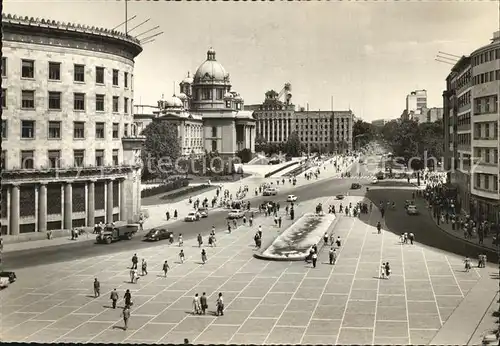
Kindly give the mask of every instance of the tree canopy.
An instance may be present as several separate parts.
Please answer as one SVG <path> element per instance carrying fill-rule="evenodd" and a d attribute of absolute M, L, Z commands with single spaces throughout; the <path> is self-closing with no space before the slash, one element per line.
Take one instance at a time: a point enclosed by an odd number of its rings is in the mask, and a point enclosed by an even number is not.
<path fill-rule="evenodd" d="M 292 132 L 288 138 L 288 139 L 284 146 L 284 152 L 285 152 L 287 156 L 296 157 L 300 156 L 302 147 L 299 136 L 296 132 Z"/>
<path fill-rule="evenodd" d="M 143 179 L 165 178 L 173 167 L 173 165 L 180 156 L 181 148 L 179 143 L 177 126 L 173 124 L 162 121 L 153 121 L 144 129 L 142 133 L 146 138 L 142 152 L 143 168 Z"/>

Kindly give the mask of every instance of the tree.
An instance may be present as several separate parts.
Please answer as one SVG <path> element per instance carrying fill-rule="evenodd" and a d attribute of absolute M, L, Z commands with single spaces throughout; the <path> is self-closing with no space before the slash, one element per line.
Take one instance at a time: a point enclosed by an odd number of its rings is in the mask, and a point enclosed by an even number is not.
<path fill-rule="evenodd" d="M 240 158 L 242 163 L 246 163 L 250 161 L 252 158 L 252 153 L 250 149 L 246 148 L 244 148 L 236 153 L 236 155 Z"/>
<path fill-rule="evenodd" d="M 297 133 L 295 131 L 293 132 L 292 132 L 288 138 L 287 142 L 284 145 L 284 152 L 285 152 L 287 156 L 297 157 L 301 155 L 301 144 L 300 139 Z"/>
<path fill-rule="evenodd" d="M 352 134 L 354 143 L 353 143 L 357 148 L 362 147 L 366 145 L 376 137 L 376 130 L 373 125 L 362 120 L 357 120 L 353 125 L 353 130 Z"/>
<path fill-rule="evenodd" d="M 265 137 L 260 134 L 256 136 L 255 143 L 255 151 L 258 152 L 267 152 L 268 150 L 268 143 Z"/>
<path fill-rule="evenodd" d="M 178 137 L 178 133 L 177 126 L 163 121 L 154 121 L 146 127 L 142 133 L 146 138 L 143 149 L 141 154 L 143 163 L 143 168 L 142 175 L 143 179 L 148 179 L 161 178 L 165 179 L 172 170 L 174 164 L 180 155 L 181 149 Z"/>

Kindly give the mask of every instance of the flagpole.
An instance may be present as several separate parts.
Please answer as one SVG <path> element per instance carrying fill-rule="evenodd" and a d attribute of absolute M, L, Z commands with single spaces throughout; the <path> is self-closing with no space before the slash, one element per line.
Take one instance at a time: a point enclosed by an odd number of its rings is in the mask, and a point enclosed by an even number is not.
<path fill-rule="evenodd" d="M 125 24 L 125 35 L 128 35 L 128 3 L 127 5 L 128 0 L 125 0 L 125 21 L 126 19 Z"/>

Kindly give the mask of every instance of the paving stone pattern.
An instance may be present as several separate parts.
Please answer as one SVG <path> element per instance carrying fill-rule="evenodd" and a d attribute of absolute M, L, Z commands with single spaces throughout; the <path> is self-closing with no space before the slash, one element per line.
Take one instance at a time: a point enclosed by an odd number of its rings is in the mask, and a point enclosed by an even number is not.
<path fill-rule="evenodd" d="M 218 247 L 208 249 L 208 263 L 201 264 L 198 247 L 193 240 L 184 244 L 187 260 L 184 264 L 176 263 L 179 246 L 160 246 L 141 251 L 138 255 L 148 260 L 150 273 L 135 284 L 129 284 L 130 252 L 49 265 L 19 271 L 19 281 L 0 293 L 0 330 L 3 341 L 48 342 L 79 342 L 182 343 L 185 337 L 195 344 L 270 344 L 274 343 L 317 344 L 427 344 L 480 277 L 480 268 L 465 274 L 461 258 L 419 245 L 401 245 L 396 236 L 389 232 L 378 235 L 374 226 L 379 219 L 379 212 L 374 208 L 373 214 L 360 218 L 341 216 L 334 230 L 344 241 L 335 266 L 327 265 L 328 253 L 326 249 L 320 254 L 317 269 L 303 262 L 279 262 L 259 260 L 253 257 L 253 236 L 259 223 L 263 225 L 265 237 L 269 240 L 277 230 L 269 225 L 273 219 L 256 222 L 253 229 L 242 227 L 230 234 L 218 234 Z M 128 331 L 122 330 L 121 309 L 110 309 L 109 292 L 116 287 L 121 296 L 127 288 L 132 292 L 133 307 Z M 209 313 L 205 316 L 192 315 L 192 301 L 194 293 L 209 295 Z M 223 292 L 226 307 L 224 317 L 214 316 L 216 294 Z M 382 261 L 390 261 L 392 268 L 391 278 L 385 281 L 377 278 Z M 101 280 L 101 298 L 93 298 L 92 282 L 95 276 Z M 172 268 L 165 279 L 161 272 L 161 265 L 167 258 Z M 354 201 L 356 197 L 349 197 L 342 202 Z M 306 202 L 298 208 L 306 209 Z"/>

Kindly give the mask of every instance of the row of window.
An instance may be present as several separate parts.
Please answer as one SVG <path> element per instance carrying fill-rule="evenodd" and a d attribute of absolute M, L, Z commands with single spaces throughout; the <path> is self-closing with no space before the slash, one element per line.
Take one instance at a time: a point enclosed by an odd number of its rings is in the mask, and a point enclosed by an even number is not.
<path fill-rule="evenodd" d="M 474 127 L 473 131 L 474 139 L 476 140 L 487 139 L 485 140 L 494 139 L 496 140 L 498 137 L 498 124 L 499 123 L 496 122 L 492 123 L 474 123 Z"/>
<path fill-rule="evenodd" d="M 57 168 L 70 166 L 77 167 L 83 167 L 86 165 L 85 158 L 85 149 L 75 149 L 73 152 L 73 159 L 71 164 L 68 162 L 62 159 L 60 150 L 47 150 L 47 168 Z M 22 150 L 20 157 L 20 169 L 34 169 L 35 150 Z M 95 151 L 95 156 L 94 165 L 97 167 L 101 167 L 105 165 L 105 150 L 99 149 Z M 119 165 L 119 149 L 112 149 L 112 159 L 111 163 L 114 167 Z M 3 170 L 6 166 L 7 154 L 4 149 L 1 156 L 1 166 Z"/>
<path fill-rule="evenodd" d="M 35 60 L 23 59 L 21 61 L 21 78 L 30 79 L 35 79 Z M 48 80 L 57 81 L 61 81 L 61 67 L 62 63 L 58 62 L 48 62 Z M 85 65 L 81 64 L 73 64 L 73 81 L 79 83 L 85 83 L 86 81 L 87 69 Z M 105 80 L 106 71 L 105 67 L 95 67 L 95 83 L 105 85 Z M 130 79 L 131 88 L 133 89 L 133 75 L 127 72 L 123 72 L 123 82 L 124 88 L 128 88 Z M 120 71 L 116 69 L 112 69 L 112 86 L 119 86 L 120 78 Z M 7 77 L 8 66 L 6 57 L 2 57 L 2 77 Z"/>
<path fill-rule="evenodd" d="M 498 49 L 492 49 L 476 56 L 472 59 L 472 65 L 475 66 L 498 59 L 500 59 L 500 48 L 496 48 Z"/>
<path fill-rule="evenodd" d="M 468 69 L 464 74 L 457 79 L 456 84 L 456 89 L 459 89 L 469 84 L 471 80 L 471 74 L 472 76 L 471 69 Z"/>
<path fill-rule="evenodd" d="M 466 125 L 470 125 L 471 121 L 471 114 L 472 113 L 468 112 L 457 117 L 457 125 L 460 126 Z"/>
<path fill-rule="evenodd" d="M 36 131 L 36 122 L 33 120 L 21 120 L 21 139 L 34 139 Z M 47 138 L 50 139 L 62 139 L 62 125 L 61 121 L 48 121 Z M 75 121 L 73 124 L 73 139 L 85 139 L 85 122 Z M 106 124 L 103 122 L 95 122 L 95 139 L 106 139 Z M 120 123 L 112 123 L 112 139 L 120 139 Z M 7 120 L 2 120 L 2 138 L 4 139 L 8 138 L 8 127 Z M 129 136 L 129 124 L 124 124 L 123 134 L 124 138 Z"/>
<path fill-rule="evenodd" d="M 470 146 L 471 142 L 471 134 L 469 133 L 464 133 L 460 134 L 457 134 L 457 144 L 460 145 Z"/>
<path fill-rule="evenodd" d="M 34 110 L 36 107 L 36 95 L 34 90 L 21 90 L 21 108 L 27 110 Z M 48 91 L 48 110 L 62 110 L 62 104 L 63 96 L 62 92 L 54 91 Z M 86 105 L 87 103 L 86 94 L 82 93 L 73 93 L 73 110 L 78 111 L 84 111 L 87 109 Z M 100 112 L 106 112 L 106 95 L 102 94 L 95 94 L 95 111 Z M 112 96 L 112 113 L 120 113 L 120 97 L 116 96 Z M 123 105 L 123 114 L 129 114 L 130 106 L 133 102 L 124 96 L 122 105 Z M 2 100 L 2 108 L 6 108 L 7 106 L 8 89 L 2 89 L 1 102 Z"/>
<path fill-rule="evenodd" d="M 487 96 L 475 98 L 474 99 L 474 115 L 489 114 L 493 113 L 493 114 L 498 112 L 498 95 L 491 95 Z"/>
<path fill-rule="evenodd" d="M 471 103 L 471 93 L 472 92 L 468 91 L 458 98 L 458 108 L 464 107 L 465 106 Z"/>
<path fill-rule="evenodd" d="M 474 155 L 475 159 L 478 159 L 481 163 L 488 164 L 498 165 L 498 149 L 492 148 L 482 148 L 474 147 Z"/>
<path fill-rule="evenodd" d="M 491 71 L 479 74 L 473 77 L 473 85 L 477 85 L 490 82 L 496 81 L 500 81 L 500 69 L 495 71 Z"/>
<path fill-rule="evenodd" d="M 474 186 L 476 189 L 485 190 L 492 192 L 498 192 L 498 176 L 496 175 L 481 173 L 475 173 L 474 176 Z"/>

